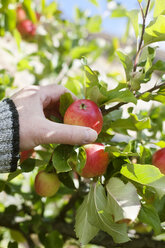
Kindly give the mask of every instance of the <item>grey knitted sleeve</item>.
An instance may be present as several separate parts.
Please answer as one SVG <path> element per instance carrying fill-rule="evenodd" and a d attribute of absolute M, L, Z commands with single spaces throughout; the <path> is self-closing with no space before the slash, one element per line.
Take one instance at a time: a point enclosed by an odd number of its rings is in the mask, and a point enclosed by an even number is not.
<path fill-rule="evenodd" d="M 0 102 L 0 173 L 11 172 L 15 171 L 17 167 L 17 163 L 19 158 L 19 117 L 14 102 L 10 99 L 7 98 Z"/>

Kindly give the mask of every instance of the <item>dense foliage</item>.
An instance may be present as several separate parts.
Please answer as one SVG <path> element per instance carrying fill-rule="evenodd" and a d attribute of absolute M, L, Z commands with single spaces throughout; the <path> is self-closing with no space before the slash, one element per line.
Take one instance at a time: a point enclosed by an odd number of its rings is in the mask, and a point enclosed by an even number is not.
<path fill-rule="evenodd" d="M 55 248 L 66 247 L 70 244 L 75 247 L 90 244 L 100 245 L 104 247 L 117 247 L 115 243 L 120 243 L 119 247 L 163 247 L 165 238 L 165 176 L 152 163 L 152 155 L 156 150 L 165 147 L 164 134 L 165 106 L 165 62 L 157 57 L 158 42 L 165 41 L 165 2 L 160 0 L 150 1 L 138 0 L 139 8 L 131 11 L 112 0 L 106 0 L 110 18 L 125 18 L 127 22 L 126 32 L 121 39 L 102 33 L 102 15 L 89 16 L 87 12 L 76 7 L 74 21 L 67 20 L 61 11 L 56 1 L 46 5 L 46 1 L 16 0 L 2 0 L 0 4 L 0 30 L 1 40 L 10 37 L 17 45 L 17 52 L 19 59 L 16 65 L 17 72 L 25 71 L 32 77 L 34 85 L 41 85 L 51 83 L 63 84 L 81 99 L 86 98 L 95 102 L 101 109 L 103 116 L 103 128 L 96 141 L 105 144 L 105 150 L 109 155 L 110 161 L 106 173 L 96 178 L 85 179 L 72 170 L 73 164 L 81 170 L 84 166 L 86 161 L 86 155 L 83 147 L 57 144 L 44 145 L 36 148 L 31 157 L 20 163 L 16 172 L 6 175 L 1 175 L 0 184 L 0 239 L 1 247 L 30 247 L 38 247 Z M 34 191 L 34 182 L 37 172 L 46 168 L 53 168 L 56 172 L 61 183 L 58 193 L 51 197 L 41 197 Z M 0 99 L 4 98 L 16 88 L 14 76 L 5 68 L 1 68 L 0 73 Z M 73 100 L 70 94 L 66 94 L 61 97 L 60 106 L 60 113 L 62 117 Z M 32 29 L 24 31 L 20 25 L 27 18 L 31 23 Z M 24 12 L 23 20 L 18 19 L 18 9 L 20 5 Z M 9 48 L 4 51 L 11 56 L 16 53 Z M 59 119 L 52 116 L 52 121 L 63 122 L 63 118 Z M 98 0 L 90 0 L 92 4 L 99 6 Z M 95 67 L 97 60 L 100 66 L 98 71 Z M 104 69 L 104 64 L 109 68 L 107 73 Z M 143 108 L 139 110 L 139 103 L 143 103 Z M 32 47 L 26 51 L 25 46 Z M 158 81 L 154 81 L 156 73 Z M 24 79 L 28 85 L 28 77 Z M 113 64 L 117 66 L 114 71 Z M 148 16 L 153 19 L 148 20 Z"/>

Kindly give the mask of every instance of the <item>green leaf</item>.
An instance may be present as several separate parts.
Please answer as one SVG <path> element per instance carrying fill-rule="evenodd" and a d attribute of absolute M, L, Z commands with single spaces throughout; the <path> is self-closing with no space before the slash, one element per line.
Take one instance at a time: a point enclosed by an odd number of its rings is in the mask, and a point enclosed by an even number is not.
<path fill-rule="evenodd" d="M 125 151 L 120 151 L 115 145 L 115 147 L 111 145 L 112 146 L 107 146 L 105 149 L 106 152 L 108 152 L 110 157 L 112 156 L 117 157 L 127 157 L 134 156 L 138 156 L 138 153 L 135 153 L 128 151 L 129 152 Z"/>
<path fill-rule="evenodd" d="M 122 166 L 121 173 L 123 175 L 129 179 L 134 181 L 140 184 L 145 185 L 155 190 L 159 196 L 159 197 L 163 197 L 161 196 L 165 195 L 165 177 L 160 171 L 158 168 L 152 165 L 147 164 L 141 165 L 143 164 L 126 164 Z"/>
<path fill-rule="evenodd" d="M 32 9 L 33 3 L 32 5 L 32 0 L 24 0 L 23 3 L 23 5 L 27 13 L 27 14 L 34 24 L 35 23 L 37 22 L 35 11 Z"/>
<path fill-rule="evenodd" d="M 108 194 L 107 210 L 110 213 L 114 216 L 114 219 L 116 222 L 123 219 L 128 219 L 133 221 L 137 218 L 140 208 L 141 207 L 139 198 L 135 187 L 132 183 L 128 182 L 129 183 L 125 184 L 118 178 L 112 177 L 114 178 L 111 178 L 106 186 L 106 187 Z"/>
<path fill-rule="evenodd" d="M 30 172 L 34 169 L 36 161 L 36 159 L 29 158 L 25 160 L 20 164 L 22 165 L 20 165 L 22 172 Z"/>
<path fill-rule="evenodd" d="M 22 41 L 20 33 L 17 29 L 14 29 L 13 32 L 14 37 L 16 41 L 19 51 L 21 47 L 21 39 Z"/>
<path fill-rule="evenodd" d="M 165 72 L 165 62 L 161 60 L 157 60 L 159 61 L 155 61 L 157 62 L 153 64 L 151 68 L 150 68 L 148 73 L 152 73 L 154 71 L 160 71 Z"/>
<path fill-rule="evenodd" d="M 155 17 L 159 16 L 161 14 L 165 14 L 165 1 L 163 0 L 155 0 L 154 16 Z"/>
<path fill-rule="evenodd" d="M 48 5 L 44 6 L 43 12 L 44 14 L 47 18 L 51 18 L 57 10 L 58 8 L 57 2 L 53 1 Z"/>
<path fill-rule="evenodd" d="M 165 27 L 165 16 L 161 15 L 155 20 L 150 22 L 150 24 L 146 27 L 144 35 L 144 44 L 145 46 L 155 42 L 164 41 L 165 41 L 165 31 L 164 33 Z"/>
<path fill-rule="evenodd" d="M 153 182 L 156 181 L 162 177 L 163 177 L 159 169 L 152 165 L 146 164 L 145 165 L 139 164 L 127 164 L 123 165 L 121 170 L 121 174 L 130 179 L 141 184 L 148 185 Z"/>
<path fill-rule="evenodd" d="M 9 182 L 22 173 L 22 170 L 18 169 L 16 171 L 9 174 L 7 180 L 7 182 Z"/>
<path fill-rule="evenodd" d="M 92 186 L 89 195 L 90 201 L 88 205 L 88 219 L 91 224 L 106 232 L 110 235 L 111 235 L 115 243 L 123 243 L 129 241 L 129 239 L 127 235 L 126 225 L 124 224 L 120 224 L 114 223 L 112 215 L 109 214 L 107 208 L 107 201 L 105 191 L 103 186 L 99 183 L 98 183 L 94 186 Z"/>
<path fill-rule="evenodd" d="M 89 202 L 91 200 L 89 197 L 90 195 L 88 194 L 84 199 L 83 203 L 80 206 L 77 211 L 75 223 L 75 227 L 76 235 L 79 239 L 80 243 L 83 245 L 88 244 L 91 239 L 96 236 L 99 230 L 99 228 L 89 223 L 88 218 L 88 214 L 89 214 L 87 210 Z"/>
<path fill-rule="evenodd" d="M 69 166 L 68 159 L 70 155 L 73 150 L 73 147 L 69 145 L 60 145 L 56 147 L 54 151 L 52 159 L 53 165 L 55 168 L 58 174 L 59 173 L 63 172 L 67 172 L 73 169 Z"/>
<path fill-rule="evenodd" d="M 157 46 L 152 48 L 153 47 L 148 47 L 150 46 L 146 47 L 143 50 L 142 54 L 141 54 L 139 63 L 142 63 L 143 66 L 144 66 L 145 71 L 147 78 L 148 76 L 147 80 L 147 82 L 149 77 L 149 80 L 153 71 L 154 70 L 155 70 L 153 62 L 155 58 L 156 54 L 156 49 L 158 48 Z M 144 62 L 145 63 L 145 67 L 144 64 L 143 64 Z M 158 69 L 159 71 L 159 66 Z"/>
<path fill-rule="evenodd" d="M 161 233 L 161 224 L 159 216 L 155 209 L 152 205 L 142 205 L 142 208 L 141 209 L 138 217 L 140 221 L 149 225 L 152 226 L 153 229 L 155 233 L 155 235 L 157 235 Z"/>
<path fill-rule="evenodd" d="M 8 244 L 8 248 L 18 248 L 18 243 L 14 241 L 15 242 L 10 241 Z"/>
<path fill-rule="evenodd" d="M 118 7 L 113 10 L 111 14 L 111 18 L 113 18 L 126 17 L 127 15 L 127 11 L 123 6 L 119 5 Z"/>
<path fill-rule="evenodd" d="M 15 29 L 16 25 L 16 11 L 13 9 L 8 9 L 6 12 L 5 18 L 6 16 L 6 22 L 7 28 L 10 32 L 14 30 L 12 29 Z"/>
<path fill-rule="evenodd" d="M 133 94 L 129 89 L 120 89 L 120 86 L 117 87 L 113 90 L 112 90 L 105 92 L 105 88 L 101 88 L 101 93 L 107 97 L 107 99 L 105 103 L 107 104 L 115 102 L 131 102 L 135 104 L 137 103 L 137 100 Z"/>
<path fill-rule="evenodd" d="M 71 189 L 75 189 L 75 186 L 72 178 L 69 172 L 64 172 L 66 173 L 59 173 L 58 176 L 59 180 L 67 187 Z"/>
<path fill-rule="evenodd" d="M 0 181 L 0 192 L 2 192 L 4 190 L 6 183 L 5 181 L 1 180 Z"/>
<path fill-rule="evenodd" d="M 134 29 L 136 37 L 138 37 L 139 33 L 139 22 L 138 17 L 139 11 L 137 10 L 132 10 L 127 12 L 127 16 L 129 17 Z"/>
<path fill-rule="evenodd" d="M 133 68 L 133 63 L 131 59 L 130 60 L 130 56 L 127 55 L 123 52 L 118 50 L 117 52 L 116 52 L 119 58 L 122 63 L 125 70 L 126 78 L 127 81 L 131 80 L 130 79 L 130 73 L 132 72 Z"/>
<path fill-rule="evenodd" d="M 159 179 L 154 181 L 149 184 L 149 186 L 150 186 L 155 189 L 155 190 L 159 196 L 160 198 L 164 196 L 165 194 L 165 176 L 161 176 Z"/>
<path fill-rule="evenodd" d="M 160 141 L 154 144 L 156 145 L 160 147 L 160 148 L 164 148 L 165 146 L 165 141 L 161 141 L 163 140 Z"/>
<path fill-rule="evenodd" d="M 65 113 L 67 109 L 74 101 L 71 94 L 70 93 L 66 93 L 62 95 L 61 94 L 60 101 L 60 106 L 59 110 L 61 115 L 64 116 Z"/>
<path fill-rule="evenodd" d="M 20 71 L 26 70 L 33 71 L 33 66 L 31 66 L 29 61 L 28 58 L 24 58 L 20 60 L 17 65 L 17 70 Z"/>
<path fill-rule="evenodd" d="M 46 5 L 45 0 L 41 0 L 41 5 L 42 13 L 44 10 Z"/>
<path fill-rule="evenodd" d="M 98 81 L 98 77 L 96 73 L 87 65 L 85 65 L 84 68 L 85 73 L 86 77 L 86 83 L 88 84 L 93 83 L 91 84 L 96 84 Z"/>
<path fill-rule="evenodd" d="M 86 94 L 87 98 L 88 98 L 93 101 L 99 106 L 106 102 L 107 101 L 107 97 L 102 94 L 100 89 L 99 86 L 95 85 L 96 86 L 86 88 Z"/>
<path fill-rule="evenodd" d="M 144 147 L 144 145 L 141 145 L 140 148 L 140 163 L 143 164 L 151 164 L 152 157 L 151 150 L 148 148 Z"/>
<path fill-rule="evenodd" d="M 69 77 L 67 83 L 66 81 L 65 87 L 68 89 L 77 96 L 79 96 L 81 92 L 81 84 L 80 80 L 74 77 L 74 78 Z"/>
<path fill-rule="evenodd" d="M 96 0 L 89 0 L 91 3 L 98 7 L 99 5 L 98 1 Z"/>
<path fill-rule="evenodd" d="M 149 56 L 150 61 L 154 62 L 153 61 L 156 55 L 156 50 L 158 47 L 159 46 L 153 47 L 147 46 L 149 47 L 145 47 L 142 52 L 140 56 L 139 62 L 142 63 L 140 62 L 145 62 L 147 57 L 147 60 Z"/>
<path fill-rule="evenodd" d="M 126 129 L 127 131 L 127 129 L 135 131 L 146 129 L 150 129 L 151 127 L 150 118 L 145 118 L 141 120 L 139 120 L 137 116 L 133 114 L 131 114 L 129 115 L 131 116 L 126 119 L 119 119 L 115 121 L 110 123 L 110 127 L 114 129 L 119 128 Z"/>
<path fill-rule="evenodd" d="M 101 16 L 98 15 L 94 16 L 90 17 L 90 18 L 87 22 L 86 26 L 88 31 L 91 33 L 93 33 L 100 32 L 101 30 L 102 19 Z"/>
<path fill-rule="evenodd" d="M 70 166 L 79 173 L 81 173 L 83 168 L 84 168 L 86 161 L 86 153 L 84 148 L 82 147 L 84 146 L 79 146 L 81 147 L 75 147 L 74 146 L 73 151 L 70 155 L 67 161 Z"/>
<path fill-rule="evenodd" d="M 74 47 L 72 50 L 71 48 L 70 54 L 73 59 L 79 59 L 83 56 L 87 55 L 93 51 L 97 48 L 94 44 L 91 44 L 87 46 L 83 45 L 85 46 L 80 46 Z"/>

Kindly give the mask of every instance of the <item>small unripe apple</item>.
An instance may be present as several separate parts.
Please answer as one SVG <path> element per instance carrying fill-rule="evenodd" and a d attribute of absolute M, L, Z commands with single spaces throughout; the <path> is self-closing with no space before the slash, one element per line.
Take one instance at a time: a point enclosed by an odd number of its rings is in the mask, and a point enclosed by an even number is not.
<path fill-rule="evenodd" d="M 103 144 L 97 143 L 93 144 L 88 144 L 83 146 L 85 150 L 86 154 L 86 162 L 84 168 L 83 168 L 81 173 L 79 173 L 82 177 L 89 178 L 91 178 L 103 175 L 106 171 L 107 167 L 109 163 L 109 157 L 108 152 L 105 152 L 105 148 Z"/>
<path fill-rule="evenodd" d="M 84 126 L 89 127 L 93 129 L 99 134 L 101 131 L 103 123 L 103 117 L 101 111 L 97 105 L 97 104 L 90 100 L 86 99 L 81 99 L 77 100 L 70 105 L 66 111 L 64 117 L 64 124 L 76 125 L 80 126 Z"/>
<path fill-rule="evenodd" d="M 24 20 L 17 24 L 17 28 L 23 38 L 33 38 L 31 37 L 35 36 L 36 32 L 36 28 L 35 24 L 33 24 L 31 20 L 27 19 L 25 20 Z"/>
<path fill-rule="evenodd" d="M 158 150 L 153 154 L 152 159 L 152 164 L 156 166 L 161 172 L 161 173 L 165 174 L 165 148 L 163 148 Z"/>
<path fill-rule="evenodd" d="M 30 150 L 22 151 L 20 154 L 20 163 L 22 163 L 22 162 L 30 157 L 32 157 L 30 156 L 34 153 L 34 149 L 28 149 Z"/>
<path fill-rule="evenodd" d="M 35 180 L 34 187 L 37 194 L 43 197 L 50 197 L 54 195 L 58 190 L 60 186 L 60 182 L 56 173 L 51 173 L 41 170 L 43 171 L 39 171 L 35 178 Z"/>
<path fill-rule="evenodd" d="M 23 9 L 21 5 L 17 7 L 16 11 L 16 15 L 17 21 L 18 23 L 24 21 L 26 19 L 27 19 L 26 13 L 24 9 Z"/>

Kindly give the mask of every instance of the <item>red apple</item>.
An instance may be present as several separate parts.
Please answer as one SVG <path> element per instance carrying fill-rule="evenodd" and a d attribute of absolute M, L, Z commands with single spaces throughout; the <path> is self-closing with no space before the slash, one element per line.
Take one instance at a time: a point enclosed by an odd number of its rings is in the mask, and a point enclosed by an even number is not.
<path fill-rule="evenodd" d="M 37 194 L 44 197 L 49 197 L 54 195 L 58 190 L 60 186 L 60 182 L 56 173 L 51 173 L 41 170 L 43 171 L 39 171 L 35 178 L 35 180 L 34 187 Z"/>
<path fill-rule="evenodd" d="M 101 131 L 103 123 L 103 117 L 101 111 L 97 105 L 97 104 L 90 100 L 86 99 L 81 99 L 77 100 L 70 105 L 66 111 L 64 117 L 64 124 L 76 125 L 89 127 L 93 129 L 99 134 Z"/>
<path fill-rule="evenodd" d="M 106 171 L 107 167 L 109 163 L 109 157 L 108 152 L 105 152 L 104 149 L 105 149 L 104 145 L 99 143 L 94 143 L 96 144 L 88 144 L 83 146 L 85 150 L 86 154 L 86 162 L 84 168 L 83 168 L 81 173 L 78 173 L 83 177 L 88 178 L 95 177 L 103 175 Z"/>
<path fill-rule="evenodd" d="M 165 148 L 161 148 L 163 149 L 160 149 L 153 154 L 152 159 L 152 164 L 159 168 L 159 169 L 161 172 L 161 173 L 165 174 Z"/>
<path fill-rule="evenodd" d="M 22 151 L 20 154 L 20 160 L 21 164 L 22 162 L 30 157 L 32 157 L 30 156 L 34 153 L 34 149 L 28 149 L 30 150 Z"/>
<path fill-rule="evenodd" d="M 24 9 L 23 10 L 22 6 L 18 6 L 16 10 L 16 15 L 17 21 L 18 23 L 24 21 L 26 19 L 27 19 L 26 13 Z"/>
<path fill-rule="evenodd" d="M 25 19 L 27 20 L 21 21 L 23 22 L 18 23 L 17 28 L 20 33 L 21 34 L 23 38 L 33 38 L 31 37 L 35 36 L 36 32 L 36 28 L 35 24 L 33 24 L 31 20 Z"/>

